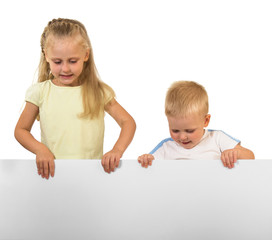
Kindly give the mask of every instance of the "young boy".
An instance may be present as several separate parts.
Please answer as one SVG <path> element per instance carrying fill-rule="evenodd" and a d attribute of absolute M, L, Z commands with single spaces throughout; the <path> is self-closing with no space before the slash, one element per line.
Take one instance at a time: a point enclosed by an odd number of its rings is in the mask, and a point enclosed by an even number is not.
<path fill-rule="evenodd" d="M 179 81 L 172 84 L 167 93 L 165 103 L 165 113 L 167 117 L 169 125 L 169 129 L 171 137 L 160 142 L 155 149 L 150 152 L 150 154 L 143 154 L 138 158 L 138 162 L 144 167 L 151 166 L 153 159 L 167 159 L 171 160 L 186 159 L 221 159 L 225 167 L 233 168 L 237 159 L 254 159 L 254 155 L 252 151 L 241 146 L 240 141 L 231 137 L 222 131 L 204 129 L 209 123 L 211 115 L 208 112 L 209 106 L 207 93 L 204 87 L 195 82 L 189 81 Z"/>

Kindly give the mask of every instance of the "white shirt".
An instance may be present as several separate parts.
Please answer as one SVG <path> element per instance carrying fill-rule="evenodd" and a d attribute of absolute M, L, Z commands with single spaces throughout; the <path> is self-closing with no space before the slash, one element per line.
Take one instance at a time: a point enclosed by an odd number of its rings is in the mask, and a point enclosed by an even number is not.
<path fill-rule="evenodd" d="M 228 149 L 233 149 L 236 145 L 240 143 L 240 141 L 230 136 L 224 132 L 219 130 L 205 130 L 205 132 L 199 143 L 194 147 L 190 149 L 185 149 L 171 138 L 168 138 L 162 141 L 150 152 L 154 157 L 155 159 L 164 160 L 190 160 L 194 159 L 203 160 L 216 160 L 220 159 L 221 153 Z"/>

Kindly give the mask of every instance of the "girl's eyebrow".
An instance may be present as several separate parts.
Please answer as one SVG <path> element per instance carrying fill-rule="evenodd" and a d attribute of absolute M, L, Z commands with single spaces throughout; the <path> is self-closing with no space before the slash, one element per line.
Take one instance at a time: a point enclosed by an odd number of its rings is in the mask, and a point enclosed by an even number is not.
<path fill-rule="evenodd" d="M 49 59 L 54 60 L 62 60 L 62 58 L 56 57 L 52 57 Z M 79 57 L 73 56 L 75 57 L 72 57 L 68 58 L 68 60 L 73 59 L 78 60 L 81 58 Z"/>

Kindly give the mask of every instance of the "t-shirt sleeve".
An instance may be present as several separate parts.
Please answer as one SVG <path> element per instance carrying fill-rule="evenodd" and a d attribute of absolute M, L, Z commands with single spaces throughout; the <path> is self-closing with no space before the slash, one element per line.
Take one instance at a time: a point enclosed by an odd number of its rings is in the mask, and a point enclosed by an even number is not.
<path fill-rule="evenodd" d="M 115 94 L 113 90 L 109 87 L 108 88 L 110 89 L 105 88 L 104 91 L 104 106 L 106 106 L 109 102 L 115 98 Z"/>
<path fill-rule="evenodd" d="M 163 142 L 160 143 L 149 153 L 153 155 L 155 160 L 164 160 L 165 158 L 165 150 L 163 144 Z"/>
<path fill-rule="evenodd" d="M 29 102 L 37 106 L 40 106 L 40 86 L 39 84 L 35 84 L 31 86 L 27 89 L 25 97 L 25 101 L 28 102 Z"/>
<path fill-rule="evenodd" d="M 240 143 L 240 140 L 234 138 L 226 133 L 222 131 L 218 131 L 217 142 L 217 143 L 219 146 L 221 152 L 222 152 L 228 149 L 233 149 L 236 145 Z"/>

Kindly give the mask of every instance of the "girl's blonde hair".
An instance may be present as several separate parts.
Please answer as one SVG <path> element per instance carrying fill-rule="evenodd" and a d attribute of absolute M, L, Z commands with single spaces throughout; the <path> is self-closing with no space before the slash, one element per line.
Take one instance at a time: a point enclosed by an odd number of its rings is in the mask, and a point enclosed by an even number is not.
<path fill-rule="evenodd" d="M 51 20 L 43 31 L 40 42 L 41 46 L 41 54 L 38 73 L 38 82 L 42 82 L 47 80 L 51 80 L 55 77 L 51 73 L 49 64 L 46 60 L 45 55 L 45 51 L 49 44 L 50 40 L 49 36 L 58 37 L 58 38 L 79 36 L 78 34 L 82 37 L 82 41 L 80 42 L 85 49 L 89 51 L 89 58 L 84 64 L 82 72 L 80 75 L 78 80 L 80 85 L 82 85 L 82 94 L 83 108 L 84 110 L 80 117 L 97 118 L 104 110 L 104 105 L 107 99 L 104 98 L 109 97 L 115 97 L 115 94 L 111 87 L 101 81 L 94 62 L 93 53 L 90 40 L 87 33 L 85 26 L 77 20 L 59 18 Z"/>
<path fill-rule="evenodd" d="M 208 114 L 209 109 L 208 96 L 206 91 L 204 87 L 196 82 L 190 81 L 177 81 L 172 84 L 168 90 L 166 95 L 165 106 L 165 114 L 168 116 L 180 116 L 187 117 L 188 115 L 195 114 L 205 115 Z"/>

